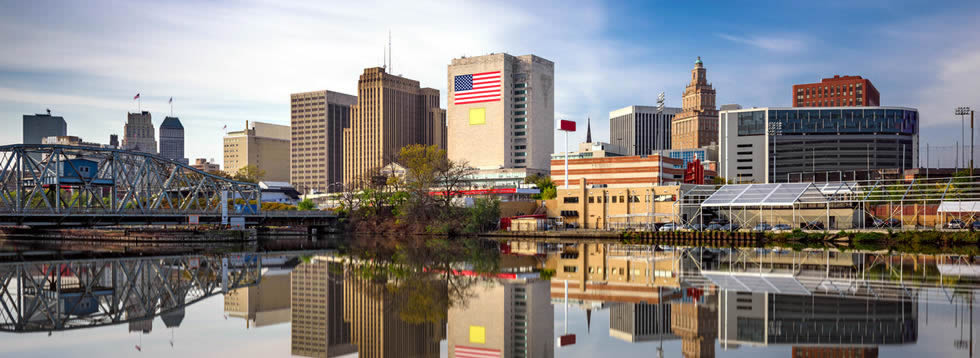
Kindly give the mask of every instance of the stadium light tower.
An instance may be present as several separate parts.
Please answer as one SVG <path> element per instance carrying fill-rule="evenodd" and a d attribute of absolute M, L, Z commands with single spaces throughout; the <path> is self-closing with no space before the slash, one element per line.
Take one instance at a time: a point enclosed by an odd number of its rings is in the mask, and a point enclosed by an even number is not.
<path fill-rule="evenodd" d="M 970 114 L 970 107 L 962 106 L 964 107 L 957 107 L 955 110 L 955 115 L 961 116 L 961 139 L 960 143 L 964 143 L 961 151 L 965 151 L 965 116 Z M 963 162 L 967 161 L 966 160 L 965 152 L 963 152 L 961 157 Z M 973 157 L 971 153 L 971 175 L 972 177 L 972 159 Z M 971 139 L 971 151 L 972 153 L 973 148 L 972 141 Z M 962 167 L 966 167 L 966 165 L 962 165 Z M 971 130 L 972 128 L 972 122 L 971 124 Z M 972 139 L 972 133 L 970 138 Z"/>

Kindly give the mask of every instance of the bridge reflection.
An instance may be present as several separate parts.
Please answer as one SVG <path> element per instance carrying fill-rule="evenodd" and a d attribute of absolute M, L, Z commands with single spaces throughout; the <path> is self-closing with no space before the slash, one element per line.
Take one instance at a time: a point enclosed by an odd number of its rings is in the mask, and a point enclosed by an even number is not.
<path fill-rule="evenodd" d="M 129 323 L 131 331 L 150 332 L 153 318 L 160 316 L 167 327 L 178 326 L 184 317 L 184 308 L 214 295 L 238 288 L 257 284 L 261 280 L 262 258 L 252 254 L 175 256 L 88 260 L 68 260 L 13 263 L 0 263 L 0 331 L 13 332 L 49 332 Z"/>

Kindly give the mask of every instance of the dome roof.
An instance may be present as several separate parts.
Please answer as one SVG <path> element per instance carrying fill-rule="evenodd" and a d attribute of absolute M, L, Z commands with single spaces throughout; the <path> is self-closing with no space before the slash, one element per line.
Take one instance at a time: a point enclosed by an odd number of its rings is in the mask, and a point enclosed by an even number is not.
<path fill-rule="evenodd" d="M 699 65 L 703 64 L 701 60 L 700 56 L 698 56 L 696 61 L 695 64 L 698 65 Z"/>

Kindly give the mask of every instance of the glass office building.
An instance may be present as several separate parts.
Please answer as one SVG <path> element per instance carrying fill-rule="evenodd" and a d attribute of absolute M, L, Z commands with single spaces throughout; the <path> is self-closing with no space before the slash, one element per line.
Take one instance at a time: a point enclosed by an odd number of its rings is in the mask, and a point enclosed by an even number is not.
<path fill-rule="evenodd" d="M 759 108 L 723 111 L 719 115 L 720 119 L 719 138 L 720 175 L 741 182 L 773 182 L 804 181 L 808 178 L 848 178 L 847 172 L 881 169 L 906 169 L 918 167 L 918 153 L 919 115 L 917 109 L 897 107 L 828 107 L 824 108 Z"/>

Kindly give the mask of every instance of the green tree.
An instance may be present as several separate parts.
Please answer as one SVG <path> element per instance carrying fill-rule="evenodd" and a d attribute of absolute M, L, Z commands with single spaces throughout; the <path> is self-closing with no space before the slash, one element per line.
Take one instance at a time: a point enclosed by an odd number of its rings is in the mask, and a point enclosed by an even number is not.
<path fill-rule="evenodd" d="M 304 199 L 297 204 L 297 209 L 303 211 L 316 210 L 316 206 L 311 199 Z"/>
<path fill-rule="evenodd" d="M 253 183 L 257 183 L 265 176 L 266 172 L 254 165 L 247 165 L 240 168 L 233 177 L 234 180 Z"/>
<path fill-rule="evenodd" d="M 541 192 L 538 194 L 531 195 L 533 199 L 547 200 L 557 198 L 557 189 L 554 183 L 549 176 L 543 176 L 536 174 L 534 174 L 525 178 L 525 183 L 530 184 L 534 184 Z"/>

